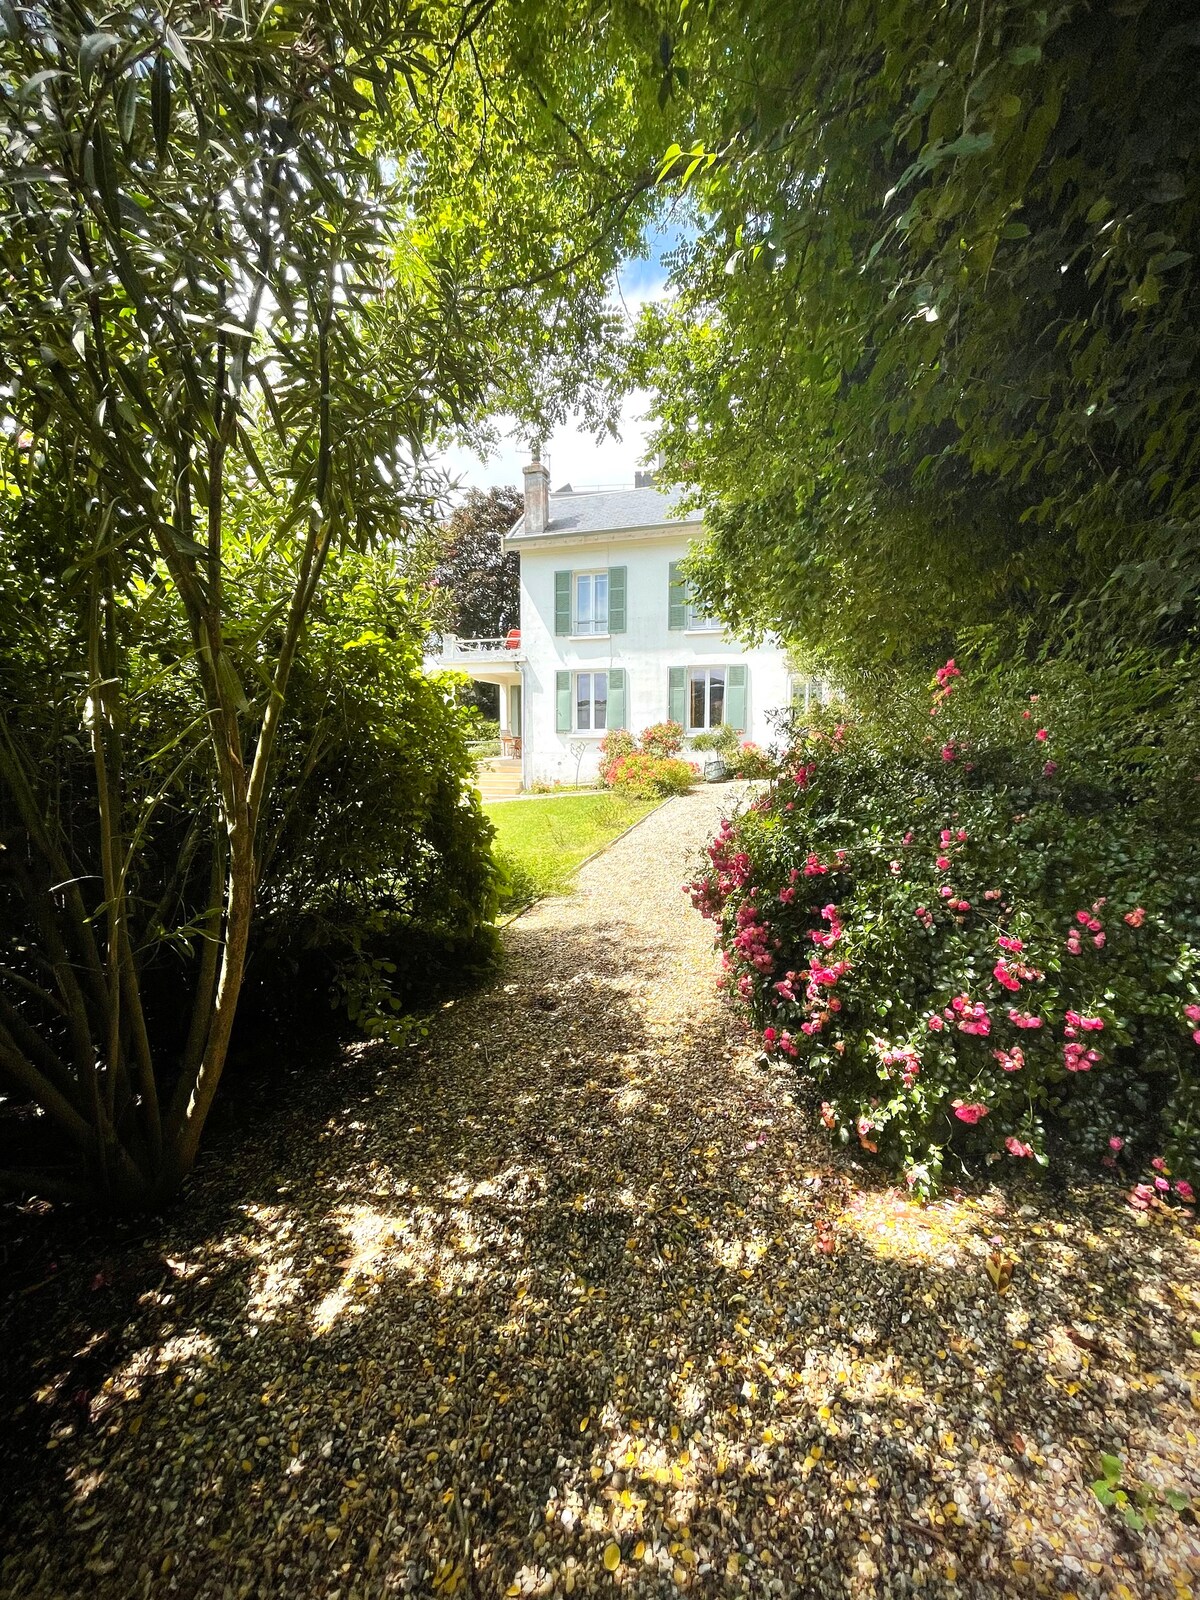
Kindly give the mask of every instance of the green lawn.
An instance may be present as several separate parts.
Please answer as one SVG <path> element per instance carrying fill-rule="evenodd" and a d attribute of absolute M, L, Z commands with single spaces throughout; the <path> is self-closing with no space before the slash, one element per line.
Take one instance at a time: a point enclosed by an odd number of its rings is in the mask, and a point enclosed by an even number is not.
<path fill-rule="evenodd" d="M 573 872 L 580 863 L 655 807 L 660 802 L 631 799 L 613 794 L 590 794 L 497 802 L 485 808 L 496 830 L 494 851 L 509 880 L 502 896 L 502 905 L 510 911 L 544 894 L 568 892 Z"/>

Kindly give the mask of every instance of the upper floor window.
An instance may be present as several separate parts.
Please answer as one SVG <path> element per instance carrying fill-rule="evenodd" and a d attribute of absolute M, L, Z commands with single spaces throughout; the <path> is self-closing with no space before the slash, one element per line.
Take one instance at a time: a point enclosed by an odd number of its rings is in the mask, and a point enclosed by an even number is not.
<path fill-rule="evenodd" d="M 581 635 L 606 634 L 609 630 L 609 575 L 607 570 L 574 573 L 574 596 L 573 633 Z"/>
<path fill-rule="evenodd" d="M 619 566 L 587 571 L 562 570 L 554 573 L 554 631 L 557 636 L 600 636 L 624 632 L 626 627 L 627 568 Z"/>
<path fill-rule="evenodd" d="M 693 604 L 689 604 L 687 611 L 687 630 L 692 631 L 720 631 L 722 627 L 720 619 L 705 612 Z"/>
<path fill-rule="evenodd" d="M 669 563 L 668 580 L 668 626 L 671 630 L 717 632 L 722 628 L 722 623 L 694 602 L 682 573 L 682 563 L 677 561 Z"/>

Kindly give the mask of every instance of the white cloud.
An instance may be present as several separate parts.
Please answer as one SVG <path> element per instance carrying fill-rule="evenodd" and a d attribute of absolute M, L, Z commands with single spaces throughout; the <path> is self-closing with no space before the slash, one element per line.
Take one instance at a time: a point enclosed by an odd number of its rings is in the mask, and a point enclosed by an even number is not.
<path fill-rule="evenodd" d="M 572 419 L 543 442 L 542 459 L 549 467 L 551 488 L 555 491 L 568 482 L 576 489 L 593 486 L 633 485 L 635 471 L 644 463 L 649 426 L 647 415 L 649 396 L 639 389 L 626 397 L 619 422 L 619 438 L 606 437 L 599 443 L 586 431 L 579 417 Z M 447 470 L 460 480 L 461 487 L 523 486 L 522 470 L 531 458 L 529 437 L 508 417 L 496 419 L 503 441 L 487 460 L 462 447 L 451 447 L 442 458 Z"/>

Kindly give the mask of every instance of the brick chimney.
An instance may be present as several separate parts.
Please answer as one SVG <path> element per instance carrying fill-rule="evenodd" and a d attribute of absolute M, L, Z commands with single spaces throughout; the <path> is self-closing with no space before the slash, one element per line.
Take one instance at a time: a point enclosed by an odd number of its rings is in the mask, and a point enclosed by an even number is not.
<path fill-rule="evenodd" d="M 549 470 L 540 461 L 540 442 L 535 442 L 532 448 L 533 461 L 524 468 L 525 533 L 533 535 L 541 534 L 546 530 L 549 520 Z"/>

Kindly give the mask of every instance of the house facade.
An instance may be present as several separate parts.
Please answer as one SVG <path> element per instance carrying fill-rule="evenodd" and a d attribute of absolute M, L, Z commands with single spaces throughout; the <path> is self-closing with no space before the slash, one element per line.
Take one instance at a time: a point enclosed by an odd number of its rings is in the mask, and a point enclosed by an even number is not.
<path fill-rule="evenodd" d="M 446 639 L 438 663 L 499 686 L 501 727 L 506 749 L 520 756 L 522 784 L 587 781 L 597 775 L 600 743 L 609 729 L 625 728 L 634 733 L 671 718 L 683 724 L 688 738 L 727 723 L 758 744 L 773 738 L 772 714 L 792 704 L 796 690 L 783 649 L 771 643 L 749 649 L 691 603 L 679 569 L 701 527 L 700 514 L 671 515 L 678 496 L 655 487 L 648 473 L 631 489 L 550 492 L 548 469 L 536 458 L 525 470 L 525 511 L 504 541 L 520 558 L 520 638 L 469 641 Z"/>

